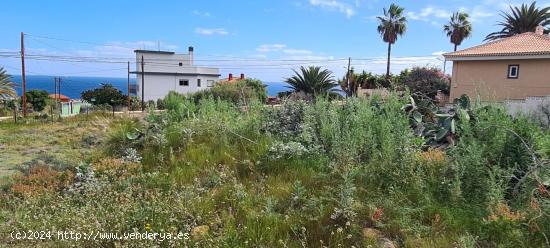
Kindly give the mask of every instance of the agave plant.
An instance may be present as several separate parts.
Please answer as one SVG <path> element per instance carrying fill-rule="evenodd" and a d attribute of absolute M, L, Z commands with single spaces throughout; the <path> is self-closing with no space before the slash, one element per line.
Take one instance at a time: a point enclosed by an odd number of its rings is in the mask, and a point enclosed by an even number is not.
<path fill-rule="evenodd" d="M 445 148 L 454 145 L 456 138 L 458 124 L 462 121 L 470 121 L 473 115 L 471 108 L 469 97 L 463 94 L 460 98 L 455 99 L 453 108 L 446 112 L 441 111 L 430 101 L 420 101 L 418 104 L 411 96 L 410 103 L 405 105 L 402 109 L 410 116 L 410 122 L 415 134 L 424 138 L 426 145 L 438 148 Z"/>
<path fill-rule="evenodd" d="M 513 36 L 514 35 L 529 32 L 534 32 L 539 25 L 544 27 L 550 25 L 550 7 L 546 7 L 542 9 L 536 8 L 536 2 L 533 2 L 530 6 L 523 4 L 519 7 L 514 7 L 510 6 L 511 13 L 502 12 L 501 16 L 505 19 L 497 24 L 502 27 L 502 30 L 497 32 L 490 33 L 485 39 L 485 41 L 490 41 Z"/>
<path fill-rule="evenodd" d="M 316 66 L 305 67 L 301 66 L 299 71 L 294 70 L 295 75 L 291 77 L 286 79 L 285 82 L 290 86 L 286 86 L 296 92 L 301 92 L 314 97 L 325 95 L 335 92 L 335 88 L 337 85 L 334 80 L 330 71 Z"/>
<path fill-rule="evenodd" d="M 12 81 L 11 83 L 11 78 L 9 74 L 8 75 L 4 68 L 0 67 L 0 100 L 4 100 L 12 98 L 16 96 L 15 85 Z"/>

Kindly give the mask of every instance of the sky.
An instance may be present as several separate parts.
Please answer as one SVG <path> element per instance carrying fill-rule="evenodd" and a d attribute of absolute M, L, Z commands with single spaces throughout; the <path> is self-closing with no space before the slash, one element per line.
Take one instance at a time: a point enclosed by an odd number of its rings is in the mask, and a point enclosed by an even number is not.
<path fill-rule="evenodd" d="M 387 46 L 377 32 L 377 19 L 392 2 L 379 0 L 244 0 L 224 1 L 220 0 L 182 1 L 99 0 L 91 1 L 58 0 L 54 1 L 4 0 L 2 4 L 4 22 L 0 44 L 0 53 L 18 52 L 20 48 L 20 31 L 25 33 L 26 53 L 32 55 L 94 57 L 135 60 L 133 49 L 166 50 L 187 53 L 187 46 L 194 46 L 196 64 L 219 68 L 223 78 L 229 73 L 242 74 L 269 82 L 280 82 L 292 74 L 294 69 L 302 65 L 319 65 L 331 70 L 336 78 L 343 77 L 350 57 L 353 68 L 380 74 L 385 73 Z M 393 1 L 404 8 L 408 21 L 406 34 L 399 38 L 392 48 L 392 73 L 398 73 L 403 69 L 415 66 L 443 66 L 441 54 L 452 50 L 453 46 L 442 30 L 442 26 L 448 21 L 452 12 L 460 10 L 469 13 L 473 24 L 473 35 L 458 48 L 464 48 L 480 44 L 488 33 L 499 30 L 495 23 L 500 20 L 499 11 L 507 10 L 509 5 L 520 5 L 523 1 L 469 0 L 450 0 L 444 1 L 414 0 L 416 1 Z M 26 65 L 28 75 L 88 76 L 126 77 L 126 65 L 119 63 L 80 62 L 68 61 L 47 61 L 27 58 Z M 19 58 L 0 56 L 0 64 L 12 75 L 20 74 L 21 63 Z M 536 2 L 539 7 L 550 6 L 550 0 Z"/>

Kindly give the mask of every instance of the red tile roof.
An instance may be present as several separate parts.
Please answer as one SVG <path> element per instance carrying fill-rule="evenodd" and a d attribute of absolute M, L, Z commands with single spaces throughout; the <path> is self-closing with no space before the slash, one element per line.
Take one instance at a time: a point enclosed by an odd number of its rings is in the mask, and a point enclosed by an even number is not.
<path fill-rule="evenodd" d="M 70 101 L 70 98 L 64 95 L 60 94 L 49 94 L 49 97 L 52 99 L 56 99 L 56 98 L 63 102 L 67 102 Z"/>
<path fill-rule="evenodd" d="M 443 54 L 446 58 L 469 57 L 503 56 L 517 56 L 540 55 L 550 55 L 550 37 L 547 35 L 542 35 L 529 32 L 521 34 L 487 43 L 462 50 L 454 52 Z"/>

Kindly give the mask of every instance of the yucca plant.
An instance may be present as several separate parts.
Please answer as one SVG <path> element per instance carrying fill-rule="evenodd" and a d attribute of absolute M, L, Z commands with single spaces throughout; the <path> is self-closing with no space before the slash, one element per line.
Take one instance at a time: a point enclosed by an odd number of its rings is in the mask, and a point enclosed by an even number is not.
<path fill-rule="evenodd" d="M 469 15 L 463 12 L 457 12 L 452 15 L 450 20 L 448 24 L 444 25 L 444 31 L 454 45 L 454 51 L 456 51 L 458 46 L 462 43 L 464 39 L 470 37 L 472 30 L 472 26 L 468 19 Z"/>
<path fill-rule="evenodd" d="M 388 43 L 387 68 L 386 77 L 390 77 L 390 66 L 391 46 L 396 42 L 397 38 L 405 33 L 406 29 L 406 25 L 407 21 L 405 16 L 403 16 L 405 9 L 395 4 L 391 4 L 388 10 L 384 9 L 384 16 L 377 16 L 380 22 L 377 28 L 382 37 L 384 42 Z"/>
<path fill-rule="evenodd" d="M 16 96 L 15 85 L 11 80 L 11 76 L 7 73 L 3 67 L 0 67 L 0 100 L 5 100 Z"/>
<path fill-rule="evenodd" d="M 299 70 L 300 71 L 294 70 L 295 75 L 291 77 L 286 79 L 285 82 L 290 86 L 286 86 L 296 92 L 301 92 L 307 95 L 315 97 L 323 95 L 327 95 L 335 92 L 335 88 L 337 85 L 334 80 L 332 74 L 329 70 L 316 66 L 312 66 L 306 67 L 301 66 Z"/>
<path fill-rule="evenodd" d="M 523 4 L 519 7 L 514 7 L 510 6 L 511 13 L 502 12 L 501 15 L 505 20 L 498 22 L 497 26 L 502 26 L 502 31 L 494 32 L 486 36 L 485 41 L 491 41 L 527 32 L 534 32 L 539 25 L 545 27 L 550 25 L 550 7 L 547 7 L 540 9 L 536 6 L 536 2 L 533 2 L 531 5 Z M 544 32 L 547 33 L 548 29 Z"/>

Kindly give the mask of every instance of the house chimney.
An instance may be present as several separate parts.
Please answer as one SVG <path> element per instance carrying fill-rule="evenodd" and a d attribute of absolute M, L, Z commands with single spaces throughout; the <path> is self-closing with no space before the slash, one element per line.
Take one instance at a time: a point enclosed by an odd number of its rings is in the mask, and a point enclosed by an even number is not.
<path fill-rule="evenodd" d="M 541 25 L 540 25 L 536 27 L 535 34 L 539 35 L 543 35 L 544 33 L 544 27 Z"/>
<path fill-rule="evenodd" d="M 241 73 L 240 76 L 240 80 L 244 80 L 245 78 L 245 77 L 244 73 Z"/>
<path fill-rule="evenodd" d="M 193 58 L 194 48 L 191 46 L 190 45 L 188 49 L 189 57 L 190 66 L 193 66 L 193 60 L 194 60 Z"/>
<path fill-rule="evenodd" d="M 229 72 L 228 81 L 232 81 L 233 79 L 233 75 L 234 74 L 230 73 Z"/>

